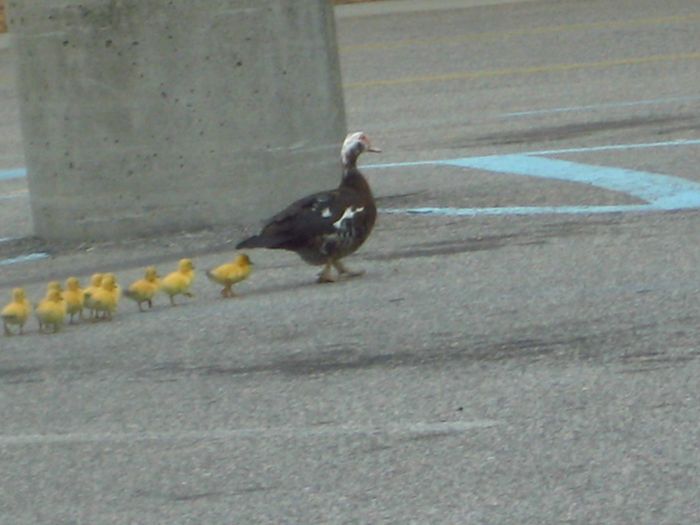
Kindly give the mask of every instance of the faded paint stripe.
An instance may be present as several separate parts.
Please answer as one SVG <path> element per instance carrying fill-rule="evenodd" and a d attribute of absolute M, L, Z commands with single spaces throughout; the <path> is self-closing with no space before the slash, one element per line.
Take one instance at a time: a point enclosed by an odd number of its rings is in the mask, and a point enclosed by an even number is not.
<path fill-rule="evenodd" d="M 523 67 L 516 67 L 499 69 L 458 72 L 430 75 L 371 80 L 349 83 L 344 86 L 348 89 L 379 87 L 420 83 L 453 81 L 458 80 L 469 80 L 505 76 L 531 75 L 542 73 L 556 73 L 592 69 L 602 69 L 614 67 L 650 64 L 655 63 L 700 60 L 700 51 L 691 53 L 684 53 L 615 59 L 592 62 L 553 64 Z"/>
<path fill-rule="evenodd" d="M 38 252 L 40 253 L 35 253 L 4 259 L 0 259 L 0 266 L 3 266 L 21 263 L 31 262 L 44 259 L 50 257 L 48 253 Z"/>
<path fill-rule="evenodd" d="M 9 180 L 26 177 L 26 168 L 16 168 L 18 169 L 4 170 L 0 170 L 0 180 Z"/>
<path fill-rule="evenodd" d="M 447 217 L 463 217 L 529 215 L 564 214 L 595 214 L 641 212 L 659 211 L 654 205 L 649 204 L 643 205 L 621 205 L 599 206 L 561 206 L 539 207 L 495 207 L 473 208 L 439 207 L 405 208 L 391 208 L 379 209 L 380 213 L 426 216 Z"/>
<path fill-rule="evenodd" d="M 674 97 L 612 102 L 577 106 L 549 108 L 525 111 L 511 112 L 498 115 L 499 118 L 514 118 L 573 112 L 594 111 L 604 109 L 610 109 L 632 107 L 650 105 L 660 105 L 684 102 L 689 102 L 700 101 L 700 96 L 683 96 L 681 97 Z"/>
<path fill-rule="evenodd" d="M 425 46 L 459 44 L 464 42 L 477 41 L 499 40 L 507 38 L 526 36 L 534 36 L 576 31 L 585 31 L 593 29 L 615 29 L 627 27 L 637 27 L 683 23 L 693 23 L 700 19 L 700 13 L 693 13 L 685 15 L 677 15 L 661 17 L 630 19 L 598 22 L 556 25 L 509 31 L 494 31 L 428 38 L 405 39 L 380 42 L 373 42 L 345 45 L 340 47 L 340 52 L 352 52 L 360 50 L 385 49 Z"/>
<path fill-rule="evenodd" d="M 0 194 L 0 201 L 5 200 L 11 200 L 19 198 L 24 198 L 28 197 L 28 190 L 18 190 L 14 192 Z"/>
<path fill-rule="evenodd" d="M 582 214 L 638 212 L 691 209 L 700 208 L 700 183 L 678 177 L 621 168 L 586 164 L 564 160 L 540 157 L 545 154 L 597 151 L 604 149 L 626 149 L 700 144 L 698 140 L 679 141 L 556 150 L 509 155 L 499 155 L 440 160 L 364 166 L 368 168 L 389 168 L 434 165 L 467 168 L 592 185 L 607 190 L 626 194 L 646 202 L 638 205 L 572 205 L 568 206 L 459 208 L 449 207 L 391 208 L 380 210 L 385 213 L 439 216 L 531 215 L 538 214 Z"/>
<path fill-rule="evenodd" d="M 658 142 L 644 143 L 617 144 L 600 146 L 569 148 L 534 151 L 518 153 L 516 155 L 551 155 L 573 153 L 584 153 L 604 151 L 626 150 L 639 149 L 689 146 L 700 145 L 700 139 L 681 139 L 681 140 Z M 427 165 L 444 165 L 464 159 L 438 159 L 432 160 L 413 161 L 363 165 L 363 169 L 380 169 L 402 167 L 409 167 Z M 466 157 L 466 159 L 480 157 Z M 492 155 L 496 157 L 500 155 Z"/>
<path fill-rule="evenodd" d="M 677 209 L 700 206 L 700 184 L 685 179 L 652 173 L 612 167 L 592 165 L 562 160 L 525 155 L 506 155 L 502 156 L 473 157 L 444 162 L 443 164 L 489 171 L 593 185 L 608 190 L 627 194 L 653 204 L 657 207 L 668 209 Z"/>
<path fill-rule="evenodd" d="M 495 420 L 475 420 L 473 421 L 419 422 L 396 423 L 379 426 L 353 425 L 322 425 L 310 427 L 262 427 L 254 428 L 148 432 L 105 432 L 101 433 L 91 432 L 81 432 L 9 435 L 0 435 L 0 446 L 23 445 L 40 445 L 86 443 L 129 443 L 155 441 L 210 440 L 226 440 L 246 438 L 266 438 L 306 439 L 310 437 L 332 437 L 354 435 L 429 435 L 439 433 L 453 433 L 457 434 L 477 429 L 490 428 L 501 423 Z"/>

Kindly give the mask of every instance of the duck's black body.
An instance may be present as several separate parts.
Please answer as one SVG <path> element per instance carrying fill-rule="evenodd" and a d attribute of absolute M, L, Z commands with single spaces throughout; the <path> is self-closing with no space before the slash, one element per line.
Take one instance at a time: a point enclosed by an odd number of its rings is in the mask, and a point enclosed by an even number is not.
<path fill-rule="evenodd" d="M 341 273 L 352 274 L 340 263 L 340 259 L 356 251 L 371 233 L 377 214 L 375 202 L 369 185 L 356 166 L 357 157 L 364 151 L 378 151 L 371 148 L 365 134 L 353 134 L 347 138 L 343 148 L 343 176 L 338 189 L 313 194 L 296 201 L 270 219 L 259 234 L 244 240 L 238 244 L 236 248 L 259 248 L 282 249 L 296 252 L 309 264 L 326 266 L 320 277 L 321 281 L 332 281 L 329 268 L 333 266 Z M 352 137 L 357 139 L 348 143 Z"/>

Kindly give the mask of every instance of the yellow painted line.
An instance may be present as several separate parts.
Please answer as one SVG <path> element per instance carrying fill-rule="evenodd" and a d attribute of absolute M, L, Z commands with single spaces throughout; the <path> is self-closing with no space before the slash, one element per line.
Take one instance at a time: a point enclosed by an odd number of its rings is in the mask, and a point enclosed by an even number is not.
<path fill-rule="evenodd" d="M 471 41 L 488 40 L 495 40 L 513 37 L 562 33 L 563 32 L 593 29 L 614 29 L 628 27 L 640 27 L 654 25 L 695 22 L 700 20 L 700 13 L 661 17 L 587 23 L 569 24 L 554 26 L 547 26 L 511 31 L 495 31 L 444 37 L 417 39 L 407 39 L 383 42 L 372 42 L 348 45 L 340 47 L 341 52 L 349 52 L 359 50 L 384 49 L 442 44 L 454 44 Z"/>
<path fill-rule="evenodd" d="M 700 52 L 687 53 L 664 55 L 656 55 L 632 58 L 607 60 L 603 61 L 562 64 L 555 64 L 536 66 L 460 72 L 433 75 L 393 78 L 349 83 L 344 86 L 350 89 L 432 82 L 439 82 L 457 80 L 471 80 L 483 78 L 517 75 L 529 75 L 541 73 L 551 73 L 591 69 L 600 69 L 619 66 L 649 64 L 653 63 L 692 60 L 700 60 Z"/>

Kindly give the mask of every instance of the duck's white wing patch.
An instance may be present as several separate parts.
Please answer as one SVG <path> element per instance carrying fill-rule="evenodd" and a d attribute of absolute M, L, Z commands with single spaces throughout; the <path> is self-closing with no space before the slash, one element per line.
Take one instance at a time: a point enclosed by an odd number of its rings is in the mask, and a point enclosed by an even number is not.
<path fill-rule="evenodd" d="M 327 207 L 322 210 L 321 215 L 324 218 L 330 218 L 332 215 L 332 213 L 329 207 Z"/>
<path fill-rule="evenodd" d="M 356 215 L 364 211 L 364 207 L 357 207 L 351 206 L 346 208 L 342 215 L 338 220 L 333 223 L 333 226 L 337 229 L 343 229 L 343 225 L 344 221 L 352 219 Z"/>

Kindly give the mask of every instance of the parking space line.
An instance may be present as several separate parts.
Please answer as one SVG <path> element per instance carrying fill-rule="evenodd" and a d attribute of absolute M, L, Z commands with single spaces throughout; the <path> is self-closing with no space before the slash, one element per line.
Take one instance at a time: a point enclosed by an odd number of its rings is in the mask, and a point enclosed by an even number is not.
<path fill-rule="evenodd" d="M 700 145 L 700 139 L 683 139 L 679 140 L 645 143 L 614 144 L 610 145 L 546 150 L 541 150 L 520 152 L 516 155 L 551 155 L 573 153 L 583 153 L 603 151 L 626 150 L 656 148 L 689 146 Z M 362 166 L 365 169 L 376 169 L 402 167 L 408 167 L 424 165 L 437 165 L 447 162 L 451 162 L 458 159 L 450 159 L 446 160 L 429 160 L 386 163 L 369 164 Z"/>
<path fill-rule="evenodd" d="M 443 207 L 395 208 L 382 209 L 382 213 L 421 215 L 453 216 L 557 214 L 588 214 L 679 210 L 700 208 L 700 183 L 678 177 L 628 169 L 587 164 L 565 160 L 548 158 L 543 155 L 597 151 L 604 149 L 622 149 L 687 146 L 700 144 L 700 140 L 686 140 L 643 144 L 614 145 L 588 148 L 575 148 L 506 155 L 497 155 L 405 163 L 394 163 L 363 166 L 367 169 L 405 167 L 432 165 L 437 166 L 450 166 L 556 180 L 591 185 L 610 191 L 620 192 L 644 201 L 642 204 L 620 205 L 592 205 L 531 207 L 524 206 L 508 207 L 465 208 Z"/>
<path fill-rule="evenodd" d="M 18 198 L 27 197 L 28 195 L 28 190 L 17 190 L 12 192 L 0 194 L 0 201 L 5 200 L 10 200 Z"/>
<path fill-rule="evenodd" d="M 655 207 L 649 204 L 643 205 L 615 205 L 569 206 L 538 206 L 504 207 L 465 208 L 447 207 L 390 208 L 380 209 L 381 213 L 389 214 L 423 216 L 448 217 L 510 216 L 561 214 L 570 215 L 584 214 L 619 213 L 654 211 Z"/>
<path fill-rule="evenodd" d="M 585 31 L 595 29 L 617 29 L 627 27 L 637 27 L 681 23 L 691 23 L 700 19 L 700 13 L 693 13 L 685 15 L 675 15 L 662 17 L 631 19 L 546 26 L 525 29 L 506 31 L 492 31 L 451 36 L 445 36 L 430 38 L 423 38 L 405 39 L 381 42 L 373 42 L 345 45 L 340 47 L 341 52 L 352 52 L 360 50 L 390 49 L 431 45 L 445 45 L 476 41 L 500 40 L 505 38 L 525 36 L 535 36 L 576 31 Z"/>
<path fill-rule="evenodd" d="M 685 179 L 652 173 L 606 166 L 600 166 L 530 155 L 501 155 L 498 156 L 474 157 L 441 162 L 447 165 L 477 169 L 488 171 L 571 182 L 592 185 L 606 190 L 624 193 L 660 207 L 670 206 L 669 210 L 688 206 L 700 208 L 700 184 Z"/>
<path fill-rule="evenodd" d="M 700 60 L 700 51 L 690 53 L 683 53 L 614 59 L 591 62 L 548 64 L 536 66 L 516 67 L 497 69 L 455 72 L 440 74 L 361 81 L 346 84 L 346 89 L 358 89 L 422 83 L 441 82 L 460 80 L 469 80 L 505 76 L 530 75 L 542 73 L 554 73 L 592 69 L 602 69 L 614 67 L 650 64 L 664 62 L 691 61 Z"/>
<path fill-rule="evenodd" d="M 551 155 L 577 153 L 589 153 L 593 152 L 640 149 L 688 146 L 700 145 L 700 139 L 679 139 L 681 140 L 646 143 L 618 144 L 609 145 L 571 148 L 567 148 L 526 152 L 525 155 Z"/>
<path fill-rule="evenodd" d="M 415 436 L 451 433 L 458 434 L 472 430 L 491 428 L 501 423 L 495 420 L 475 420 L 469 421 L 419 422 L 390 423 L 382 426 L 354 425 L 321 425 L 309 427 L 263 427 L 182 431 L 104 432 L 80 432 L 10 435 L 0 435 L 0 446 L 45 445 L 55 444 L 60 445 L 83 443 L 128 443 L 156 441 L 211 440 L 228 440 L 244 438 L 265 438 L 306 439 L 310 437 L 333 437 L 353 435 L 382 435 Z"/>
<path fill-rule="evenodd" d="M 21 263 L 31 262 L 48 258 L 51 255 L 41 252 L 29 254 L 0 260 L 0 266 L 3 266 Z"/>
<path fill-rule="evenodd" d="M 610 109 L 650 105 L 657 105 L 670 104 L 680 102 L 687 102 L 700 101 L 700 96 L 681 96 L 679 97 L 674 97 L 650 99 L 646 99 L 631 101 L 622 101 L 606 103 L 567 107 L 549 108 L 536 110 L 512 112 L 500 114 L 498 118 L 510 118 L 525 117 L 560 113 L 590 111 L 602 109 Z"/>

